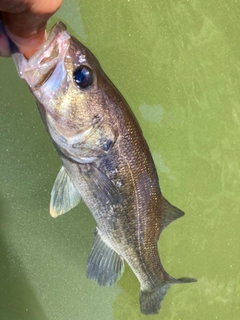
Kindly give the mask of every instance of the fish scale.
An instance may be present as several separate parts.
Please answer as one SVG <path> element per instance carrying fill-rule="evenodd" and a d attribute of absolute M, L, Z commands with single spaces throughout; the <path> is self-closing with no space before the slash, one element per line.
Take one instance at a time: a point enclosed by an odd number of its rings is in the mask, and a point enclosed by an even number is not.
<path fill-rule="evenodd" d="M 50 213 L 54 218 L 65 213 L 77 205 L 82 197 L 91 212 L 97 224 L 95 236 L 87 265 L 87 277 L 94 279 L 100 286 L 112 285 L 122 276 L 124 269 L 124 260 L 128 263 L 140 282 L 140 309 L 143 314 L 157 314 L 162 300 L 171 284 L 178 283 L 185 283 L 197 281 L 191 278 L 174 279 L 164 269 L 160 260 L 157 244 L 160 234 L 168 224 L 184 215 L 181 210 L 171 205 L 162 195 L 155 166 L 150 152 L 139 125 L 126 101 L 105 74 L 95 56 L 81 43 L 68 33 L 65 25 L 59 21 L 52 29 L 45 44 L 31 59 L 27 61 L 18 51 L 12 54 L 20 76 L 25 80 L 36 99 L 39 110 L 47 130 L 57 150 L 63 165 L 56 179 L 51 194 Z"/>

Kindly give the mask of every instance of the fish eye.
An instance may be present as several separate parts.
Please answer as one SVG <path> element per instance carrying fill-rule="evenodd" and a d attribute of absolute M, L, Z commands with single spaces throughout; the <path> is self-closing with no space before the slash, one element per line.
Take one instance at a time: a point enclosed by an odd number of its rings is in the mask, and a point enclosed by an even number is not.
<path fill-rule="evenodd" d="M 81 88 L 81 89 L 85 89 L 91 85 L 93 81 L 93 75 L 92 71 L 89 67 L 85 66 L 79 66 L 73 73 L 73 78 L 77 86 Z"/>

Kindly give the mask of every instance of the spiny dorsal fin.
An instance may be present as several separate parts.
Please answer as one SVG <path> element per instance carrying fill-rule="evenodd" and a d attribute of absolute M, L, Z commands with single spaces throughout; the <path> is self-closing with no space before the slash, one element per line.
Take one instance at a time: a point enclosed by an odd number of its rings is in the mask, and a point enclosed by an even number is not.
<path fill-rule="evenodd" d="M 183 216 L 184 214 L 184 212 L 172 205 L 163 197 L 162 198 L 162 205 L 161 209 L 162 217 L 161 227 L 161 231 L 166 227 L 172 222 L 177 219 Z"/>
<path fill-rule="evenodd" d="M 57 217 L 67 212 L 74 207 L 80 202 L 81 198 L 80 194 L 79 193 L 73 183 L 66 171 L 64 167 L 63 165 L 59 172 L 55 181 L 51 194 L 50 209 L 50 213 L 52 217 Z"/>
<path fill-rule="evenodd" d="M 100 231 L 96 229 L 95 237 L 92 249 L 91 250 L 87 265 L 87 277 L 93 279 L 100 285 L 104 286 L 108 286 L 114 284 L 122 275 L 124 271 L 124 261 L 122 257 L 111 247 L 107 244 L 103 236 Z"/>

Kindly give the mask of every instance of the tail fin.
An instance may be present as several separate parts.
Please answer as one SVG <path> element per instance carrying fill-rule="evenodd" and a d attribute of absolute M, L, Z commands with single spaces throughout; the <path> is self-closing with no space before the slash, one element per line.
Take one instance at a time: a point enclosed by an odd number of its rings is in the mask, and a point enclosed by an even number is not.
<path fill-rule="evenodd" d="M 158 313 L 160 308 L 160 304 L 164 297 L 167 291 L 170 286 L 170 284 L 162 284 L 155 288 L 151 291 L 140 291 L 140 308 L 142 313 L 147 315 L 150 314 L 156 314 Z"/>
<path fill-rule="evenodd" d="M 157 286 L 151 291 L 140 291 L 140 308 L 142 313 L 147 315 L 150 314 L 157 314 L 159 311 L 161 302 L 163 299 L 167 291 L 171 285 L 171 284 L 180 283 L 185 283 L 196 282 L 197 280 L 193 278 L 184 278 L 176 279 L 172 278 L 172 282 L 170 283 L 160 284 Z"/>

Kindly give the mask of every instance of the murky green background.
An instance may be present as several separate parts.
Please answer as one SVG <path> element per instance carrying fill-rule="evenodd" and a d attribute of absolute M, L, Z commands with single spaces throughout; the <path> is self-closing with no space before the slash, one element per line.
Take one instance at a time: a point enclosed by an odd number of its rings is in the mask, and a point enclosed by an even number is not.
<path fill-rule="evenodd" d="M 92 242 L 95 225 L 90 213 L 83 203 L 69 213 L 57 219 L 50 218 L 49 212 L 50 191 L 60 167 L 60 162 L 42 123 L 33 99 L 26 86 L 17 76 L 14 65 L 10 59 L 0 58 L 0 138 L 1 142 L 0 169 L 0 320 L 101 320 L 146 319 L 177 320 L 240 319 L 240 256 L 239 252 L 240 234 L 240 103 L 239 76 L 240 64 L 239 27 L 240 5 L 238 1 L 213 0 L 209 1 L 110 0 L 94 1 L 65 0 L 64 4 L 51 20 L 50 25 L 61 19 L 68 25 L 70 31 L 81 39 L 97 56 L 106 72 L 127 99 L 141 125 L 156 163 L 163 193 L 167 199 L 186 212 L 186 216 L 168 227 L 161 237 L 159 248 L 165 268 L 174 277 L 191 276 L 198 278 L 198 283 L 173 286 L 166 295 L 159 315 L 146 317 L 140 314 L 138 302 L 139 284 L 131 270 L 127 267 L 121 280 L 114 287 L 102 288 L 85 277 L 86 263 Z"/>

